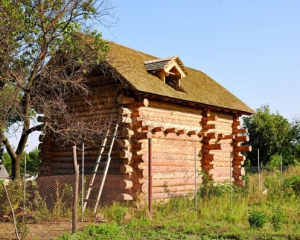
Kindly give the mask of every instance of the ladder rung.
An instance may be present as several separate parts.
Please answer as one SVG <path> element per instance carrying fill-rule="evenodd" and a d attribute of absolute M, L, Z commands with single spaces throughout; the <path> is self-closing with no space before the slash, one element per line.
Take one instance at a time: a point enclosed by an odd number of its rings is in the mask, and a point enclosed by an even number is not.
<path fill-rule="evenodd" d="M 93 176 L 93 177 L 89 185 L 89 186 L 86 198 L 83 202 L 88 202 L 95 203 L 94 212 L 96 212 L 101 196 L 104 185 L 108 171 L 109 166 L 110 164 L 112 151 L 116 136 L 119 125 L 119 123 L 118 123 L 114 126 L 114 130 L 112 135 L 109 135 L 110 131 L 110 129 L 107 130 L 106 134 L 103 138 L 102 141 L 97 158 L 96 163 L 92 172 Z M 97 190 L 98 190 L 97 200 L 89 199 L 90 194 L 92 190 L 92 189 Z M 94 181 L 97 174 L 103 174 L 101 181 L 100 182 L 100 186 L 97 182 L 95 185 Z M 104 167 L 99 169 L 99 165 L 104 162 Z M 102 157 L 106 157 L 106 160 L 100 163 Z M 108 141 L 108 138 L 112 139 L 110 140 L 112 141 Z M 110 123 L 109 128 L 111 125 Z"/>
<path fill-rule="evenodd" d="M 96 190 L 100 189 L 100 185 L 96 186 L 98 185 L 94 186 L 96 185 L 90 185 L 90 188 L 94 189 L 92 190 Z"/>
<path fill-rule="evenodd" d="M 110 154 L 106 153 L 103 153 L 99 155 L 103 156 L 108 156 Z"/>
<path fill-rule="evenodd" d="M 96 171 L 93 171 L 92 174 L 103 174 L 104 172 L 104 170 L 100 170 Z"/>
<path fill-rule="evenodd" d="M 98 202 L 94 199 L 84 199 L 84 202 L 91 203 L 95 203 Z"/>

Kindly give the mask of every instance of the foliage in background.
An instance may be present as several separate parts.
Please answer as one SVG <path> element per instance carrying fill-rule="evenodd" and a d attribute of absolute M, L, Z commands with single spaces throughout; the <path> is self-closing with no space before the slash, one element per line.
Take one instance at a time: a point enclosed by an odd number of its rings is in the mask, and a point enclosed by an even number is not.
<path fill-rule="evenodd" d="M 264 166 L 268 164 L 272 167 L 276 167 L 280 166 L 280 157 L 282 154 L 283 165 L 293 164 L 298 161 L 300 161 L 300 141 L 299 143 L 300 135 L 300 125 L 299 121 L 295 121 L 291 124 L 288 120 L 278 113 L 271 113 L 270 109 L 268 105 L 263 105 L 261 108 L 257 109 L 257 113 L 249 117 L 243 117 L 243 126 L 248 129 L 250 140 L 246 145 L 252 145 L 252 151 L 246 153 L 248 164 L 252 166 L 257 166 L 258 157 L 258 150 L 259 148 L 260 163 Z"/>
<path fill-rule="evenodd" d="M 36 131 L 51 131 L 58 139 L 75 142 L 84 137 L 92 136 L 97 128 L 97 122 L 80 120 L 70 113 L 66 100 L 73 96 L 88 96 L 89 90 L 85 84 L 87 76 L 96 70 L 104 72 L 103 68 L 100 69 L 99 64 L 103 63 L 106 54 L 109 50 L 108 42 L 102 40 L 100 33 L 95 30 L 97 23 L 103 26 L 110 27 L 110 23 L 114 23 L 114 9 L 109 0 L 56 0 L 52 1 L 44 0 L 39 1 L 25 0 L 14 1 L 8 0 L 0 0 L 0 130 L 0 141 L 5 147 L 12 161 L 12 178 L 20 179 L 20 161 L 30 134 Z M 15 150 L 7 137 L 8 132 L 14 134 L 20 130 L 20 139 Z M 36 118 L 38 113 L 45 116 L 43 124 L 31 124 Z"/>
<path fill-rule="evenodd" d="M 20 168 L 21 166 L 20 172 L 21 170 L 21 174 L 22 178 L 24 174 L 25 162 L 25 154 L 26 156 L 26 173 L 29 175 L 35 175 L 39 173 L 38 170 L 38 166 L 40 165 L 41 161 L 39 158 L 39 154 L 40 150 L 37 148 L 36 148 L 29 152 L 30 153 L 23 152 L 20 162 Z M 7 152 L 4 152 L 2 156 L 3 163 L 5 166 L 10 176 L 12 173 L 11 158 Z"/>

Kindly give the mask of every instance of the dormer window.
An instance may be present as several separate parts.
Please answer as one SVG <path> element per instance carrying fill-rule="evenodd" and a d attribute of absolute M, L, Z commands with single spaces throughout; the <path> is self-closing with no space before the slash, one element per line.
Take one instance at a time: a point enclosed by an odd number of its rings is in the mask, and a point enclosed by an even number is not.
<path fill-rule="evenodd" d="M 165 58 L 161 59 L 157 59 L 148 61 L 145 61 L 145 66 L 147 71 L 157 76 L 165 83 L 177 90 L 180 90 L 180 80 L 186 76 L 187 72 L 183 64 L 179 58 L 179 57 L 175 56 L 173 57 Z"/>

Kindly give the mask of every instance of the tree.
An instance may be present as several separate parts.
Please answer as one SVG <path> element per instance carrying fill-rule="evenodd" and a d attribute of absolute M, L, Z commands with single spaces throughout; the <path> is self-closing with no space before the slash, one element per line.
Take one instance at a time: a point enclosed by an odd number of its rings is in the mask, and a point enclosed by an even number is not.
<path fill-rule="evenodd" d="M 262 165 L 266 165 L 270 161 L 272 156 L 276 154 L 284 154 L 286 155 L 291 154 L 295 146 L 296 141 L 300 136 L 300 126 L 298 122 L 292 124 L 286 119 L 277 112 L 276 114 L 270 112 L 270 109 L 268 105 L 263 105 L 261 108 L 257 109 L 257 114 L 247 117 L 243 117 L 243 124 L 245 128 L 248 128 L 248 133 L 250 136 L 250 141 L 245 144 L 252 146 L 252 152 L 248 152 L 246 155 L 247 159 L 249 160 L 251 165 L 257 165 L 257 153 L 259 148 L 260 161 Z"/>
<path fill-rule="evenodd" d="M 67 99 L 75 95 L 87 96 L 90 92 L 85 84 L 86 78 L 92 71 L 98 70 L 109 48 L 109 44 L 101 39 L 101 34 L 89 27 L 96 21 L 106 26 L 114 20 L 114 8 L 108 0 L 55 0 L 51 1 L 45 0 L 0 0 L 0 128 L 0 140 L 5 147 L 12 161 L 12 178 L 20 178 L 20 160 L 30 134 L 35 131 L 51 131 L 60 138 L 77 141 L 81 135 L 80 129 L 96 129 L 91 126 L 97 122 L 81 122 L 69 114 Z M 11 127 L 21 129 L 21 135 L 16 149 L 14 150 L 5 132 Z M 47 119 L 43 124 L 32 124 L 38 113 L 53 117 Z M 60 123 L 56 120 L 60 118 Z"/>
<path fill-rule="evenodd" d="M 21 176 L 23 175 L 25 166 L 25 155 L 26 157 L 26 173 L 30 175 L 33 175 L 38 174 L 38 166 L 40 165 L 41 161 L 39 158 L 39 154 L 40 150 L 36 148 L 34 149 L 28 153 L 27 153 L 24 151 L 21 157 L 20 162 L 20 168 Z M 11 158 L 7 152 L 5 152 L 2 156 L 3 163 L 5 166 L 9 174 L 11 175 L 12 171 L 12 169 Z"/>

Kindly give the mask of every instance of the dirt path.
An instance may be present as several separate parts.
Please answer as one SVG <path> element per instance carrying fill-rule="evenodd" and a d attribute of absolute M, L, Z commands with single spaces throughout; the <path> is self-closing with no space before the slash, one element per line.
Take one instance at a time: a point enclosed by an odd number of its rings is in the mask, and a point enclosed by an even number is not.
<path fill-rule="evenodd" d="M 51 240 L 60 236 L 65 233 L 71 233 L 72 231 L 72 222 L 70 221 L 65 221 L 63 222 L 46 223 L 34 224 L 28 224 L 29 229 L 29 233 L 27 235 L 26 240 L 36 239 L 41 240 Z M 0 223 L 0 240 L 9 239 L 16 239 L 16 237 L 13 224 L 11 223 Z M 93 224 L 90 222 L 78 222 L 78 230 L 82 230 L 86 225 Z"/>

